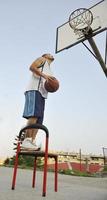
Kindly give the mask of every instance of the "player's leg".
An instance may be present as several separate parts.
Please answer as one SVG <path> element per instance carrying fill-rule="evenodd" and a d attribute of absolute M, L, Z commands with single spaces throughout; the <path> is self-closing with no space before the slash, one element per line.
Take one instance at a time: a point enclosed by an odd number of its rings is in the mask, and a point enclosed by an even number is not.
<path fill-rule="evenodd" d="M 27 125 L 36 124 L 34 123 L 42 124 L 43 120 L 44 110 L 45 104 L 45 100 L 42 96 L 39 91 L 29 91 L 25 93 L 25 105 L 24 110 L 23 117 L 27 119 L 28 121 Z M 26 136 L 25 140 L 22 145 L 26 144 L 26 142 L 31 143 L 36 146 L 34 142 L 35 139 L 38 131 L 37 129 L 28 129 L 25 134 Z"/>
<path fill-rule="evenodd" d="M 32 142 L 34 142 L 35 139 L 38 131 L 38 129 L 29 129 L 27 130 L 26 131 L 26 136 L 24 137 L 28 138 L 32 138 Z M 38 119 L 36 117 L 32 117 L 28 119 L 27 125 L 29 125 L 36 124 Z"/>
<path fill-rule="evenodd" d="M 27 150 L 31 149 L 36 150 L 40 149 L 40 147 L 36 145 L 36 141 L 34 141 L 36 137 L 36 135 L 38 131 L 38 129 L 27 129 L 25 132 L 25 138 L 22 144 L 22 148 L 27 149 L 25 150 L 29 149 Z M 34 124 L 38 123 L 37 122 L 37 118 L 33 117 L 32 117 L 28 119 L 27 126 Z"/>

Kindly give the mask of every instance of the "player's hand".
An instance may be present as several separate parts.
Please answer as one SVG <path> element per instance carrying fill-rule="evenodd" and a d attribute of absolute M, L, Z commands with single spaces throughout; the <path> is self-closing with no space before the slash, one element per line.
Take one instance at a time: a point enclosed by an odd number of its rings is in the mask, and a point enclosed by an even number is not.
<path fill-rule="evenodd" d="M 54 77 L 47 75 L 42 76 L 48 81 L 48 80 L 52 80 L 53 78 Z"/>

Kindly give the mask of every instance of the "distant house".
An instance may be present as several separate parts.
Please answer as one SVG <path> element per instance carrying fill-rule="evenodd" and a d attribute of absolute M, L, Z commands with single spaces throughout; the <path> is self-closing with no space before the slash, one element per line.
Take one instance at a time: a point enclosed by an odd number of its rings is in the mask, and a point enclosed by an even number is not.
<path fill-rule="evenodd" d="M 102 169 L 104 165 L 104 157 L 100 155 L 101 156 L 93 155 L 81 155 L 78 153 L 59 152 L 57 152 L 58 156 L 58 169 L 66 170 L 67 169 L 76 170 L 85 172 L 94 173 L 102 170 Z M 52 159 L 50 159 L 48 164 L 48 168 L 53 169 L 54 167 L 54 160 Z"/>

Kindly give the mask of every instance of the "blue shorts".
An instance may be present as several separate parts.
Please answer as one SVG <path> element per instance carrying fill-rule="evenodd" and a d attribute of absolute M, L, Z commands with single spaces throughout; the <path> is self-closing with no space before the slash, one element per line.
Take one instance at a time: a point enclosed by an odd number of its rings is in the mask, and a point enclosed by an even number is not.
<path fill-rule="evenodd" d="M 32 117 L 34 117 L 38 119 L 37 122 L 37 123 L 42 124 L 44 115 L 45 101 L 45 97 L 44 99 L 39 91 L 35 91 L 33 90 L 31 91 L 27 91 L 25 94 L 25 103 L 23 115 L 24 118 L 28 119 Z"/>

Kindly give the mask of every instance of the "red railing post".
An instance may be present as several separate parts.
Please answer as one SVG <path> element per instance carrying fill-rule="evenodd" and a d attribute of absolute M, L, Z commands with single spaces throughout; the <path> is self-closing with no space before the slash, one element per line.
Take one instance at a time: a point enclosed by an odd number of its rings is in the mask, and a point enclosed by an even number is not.
<path fill-rule="evenodd" d="M 55 176 L 54 185 L 55 183 L 54 188 L 55 192 L 57 192 L 58 184 L 58 157 L 56 155 L 55 160 Z"/>
<path fill-rule="evenodd" d="M 33 189 L 35 187 L 36 175 L 36 162 L 37 158 L 35 156 L 34 163 L 33 175 L 32 184 Z"/>
<path fill-rule="evenodd" d="M 44 168 L 43 181 L 43 189 L 42 196 L 46 196 L 46 191 L 47 177 L 47 166 L 48 152 L 48 148 L 49 138 L 47 134 L 46 136 L 45 148 L 45 152 L 44 163 Z"/>
<path fill-rule="evenodd" d="M 15 161 L 14 170 L 13 175 L 12 186 L 12 190 L 16 189 L 15 188 L 16 178 L 17 173 L 18 161 L 18 155 L 20 151 L 20 141 L 18 141 L 17 148 L 16 156 Z"/>

